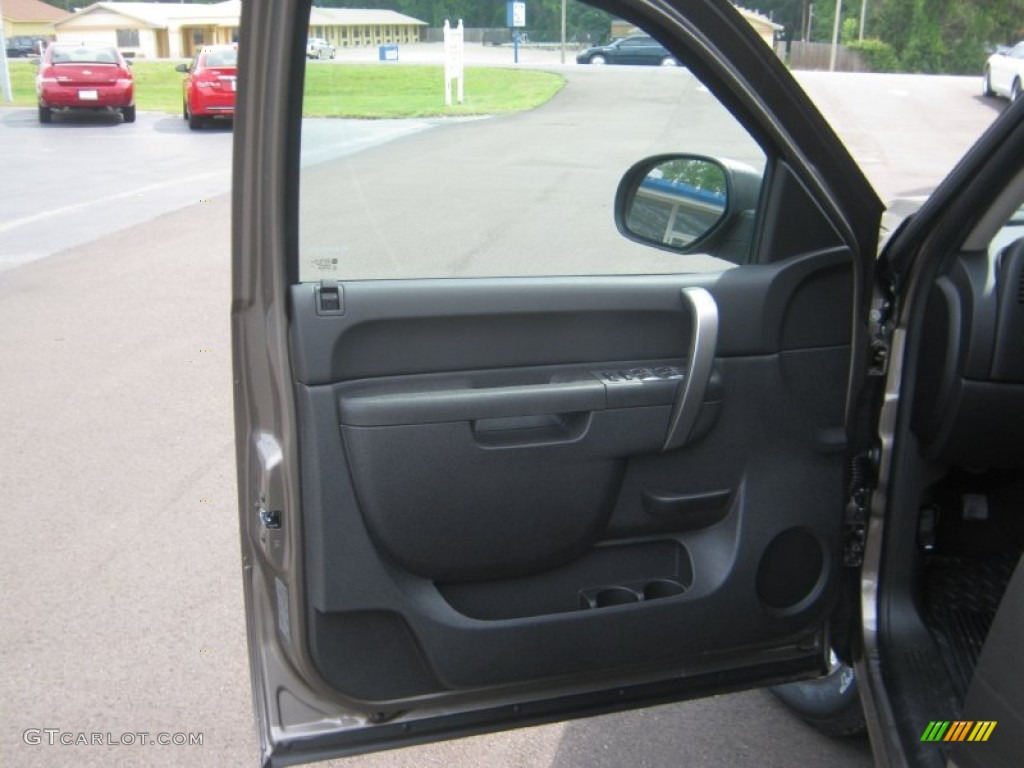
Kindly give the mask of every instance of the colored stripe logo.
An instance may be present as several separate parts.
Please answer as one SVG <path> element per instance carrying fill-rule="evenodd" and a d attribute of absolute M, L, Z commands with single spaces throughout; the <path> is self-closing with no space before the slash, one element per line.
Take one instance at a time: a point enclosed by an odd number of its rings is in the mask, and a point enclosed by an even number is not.
<path fill-rule="evenodd" d="M 923 733 L 920 740 L 924 742 L 983 742 L 988 740 L 997 725 L 997 721 L 931 721 Z"/>

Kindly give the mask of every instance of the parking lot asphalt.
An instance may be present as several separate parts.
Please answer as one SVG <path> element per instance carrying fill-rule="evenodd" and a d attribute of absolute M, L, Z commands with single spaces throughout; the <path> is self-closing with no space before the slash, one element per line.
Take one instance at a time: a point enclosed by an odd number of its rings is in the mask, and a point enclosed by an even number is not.
<path fill-rule="evenodd" d="M 0 277 L 0 325 L 4 330 L 4 362 L 0 369 L 0 422 L 4 427 L 0 483 L 5 495 L 5 533 L 0 544 L 0 640 L 6 651 L 0 680 L 0 762 L 6 765 L 243 765 L 256 763 L 244 635 L 237 535 L 230 393 L 228 131 L 190 134 L 179 116 L 141 115 L 134 127 L 83 121 L 39 127 L 31 110 L 0 109 L 0 167 L 5 168 L 0 207 L 0 254 L 9 264 Z M 338 761 L 337 766 L 512 766 L 559 768 L 602 766 L 871 765 L 866 743 L 828 740 L 797 721 L 765 691 L 752 692 Z M 949 154 L 966 146 L 964 135 L 991 120 L 1000 106 L 974 97 L 974 84 L 964 79 L 911 82 L 814 76 L 805 80 L 861 160 L 877 160 L 871 179 L 896 191 L 907 167 L 914 185 L 936 184 Z M 23 733 L 29 727 L 104 734 L 202 732 L 203 746 L 54 746 L 26 744 Z M 869 117 L 883 102 L 906 107 L 916 135 L 902 138 L 894 115 L 890 134 L 873 135 Z M 309 163 L 330 162 L 347 151 L 344 122 L 337 122 L 336 147 Z M 430 125 L 413 128 L 401 140 L 412 145 L 431 134 Z M 930 112 L 914 117 L 926 98 Z M 928 156 L 911 156 L 914 145 Z"/>
<path fill-rule="evenodd" d="M 190 131 L 181 116 L 140 111 L 135 124 L 123 124 L 118 115 L 98 114 L 57 115 L 51 125 L 39 126 L 34 109 L 0 109 L 0 166 L 5 170 L 0 210 L 0 272 L 189 206 L 205 204 L 231 191 L 232 130 L 230 122 L 215 123 L 201 131 Z M 323 162 L 432 127 L 436 122 L 415 120 L 345 121 L 313 120 L 306 133 L 312 147 L 303 162 Z"/>
<path fill-rule="evenodd" d="M 230 191 L 231 131 L 220 128 L 192 135 L 182 117 L 157 113 L 139 113 L 136 124 L 122 124 L 118 115 L 88 113 L 66 117 L 58 116 L 52 125 L 40 126 L 34 109 L 4 109 L 0 111 L 0 154 L 4 177 L 0 215 L 0 270 L 8 269 L 148 220 L 166 211 L 202 203 Z"/>

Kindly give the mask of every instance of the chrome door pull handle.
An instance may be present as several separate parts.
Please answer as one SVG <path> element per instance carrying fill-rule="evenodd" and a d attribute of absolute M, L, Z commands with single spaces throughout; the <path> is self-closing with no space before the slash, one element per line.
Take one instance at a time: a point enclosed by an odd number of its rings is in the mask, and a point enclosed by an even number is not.
<path fill-rule="evenodd" d="M 698 287 L 682 288 L 682 297 L 692 317 L 692 331 L 686 373 L 677 390 L 664 445 L 662 451 L 670 451 L 685 444 L 697 419 L 712 370 L 716 351 L 719 320 L 717 305 L 712 295 L 706 289 Z"/>

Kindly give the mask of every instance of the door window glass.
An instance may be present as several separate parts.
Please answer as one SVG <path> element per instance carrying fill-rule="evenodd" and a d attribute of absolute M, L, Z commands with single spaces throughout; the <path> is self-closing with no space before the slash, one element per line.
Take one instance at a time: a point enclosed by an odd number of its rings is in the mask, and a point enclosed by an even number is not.
<path fill-rule="evenodd" d="M 627 239 L 616 228 L 613 211 L 617 188 L 626 171 L 643 159 L 662 154 L 702 155 L 763 174 L 766 155 L 739 123 L 686 67 L 591 65 L 561 62 L 557 47 L 522 48 L 518 67 L 511 47 L 466 43 L 462 104 L 457 81 L 451 80 L 451 107 L 445 107 L 444 44 L 403 45 L 395 63 L 359 47 L 339 50 L 336 64 L 306 67 L 300 186 L 300 278 L 305 281 L 375 279 L 676 273 L 724 269 L 733 265 L 708 252 L 678 253 Z M 652 203 L 650 216 L 664 218 L 665 244 L 681 246 L 694 238 L 669 221 L 673 209 Z"/>

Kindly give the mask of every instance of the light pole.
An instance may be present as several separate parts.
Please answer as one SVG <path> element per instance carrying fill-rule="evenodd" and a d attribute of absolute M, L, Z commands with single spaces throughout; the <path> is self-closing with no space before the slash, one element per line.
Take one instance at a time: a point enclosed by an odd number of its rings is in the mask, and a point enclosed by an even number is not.
<path fill-rule="evenodd" d="M 566 10 L 567 6 L 567 0 L 561 0 L 561 36 L 560 59 L 561 64 L 565 64 L 566 46 L 566 22 L 567 14 Z"/>
<path fill-rule="evenodd" d="M 830 71 L 835 71 L 838 51 L 839 37 L 841 22 L 842 0 L 836 0 L 835 18 L 830 59 Z"/>
<path fill-rule="evenodd" d="M 862 0 L 862 4 L 860 17 L 859 34 L 859 40 L 862 41 L 864 40 L 865 28 L 866 12 L 867 8 L 867 0 Z"/>

